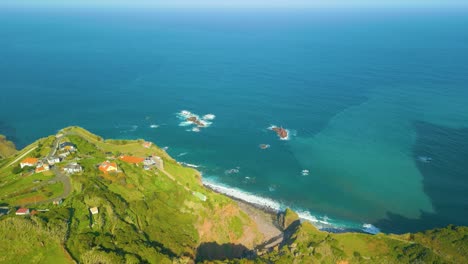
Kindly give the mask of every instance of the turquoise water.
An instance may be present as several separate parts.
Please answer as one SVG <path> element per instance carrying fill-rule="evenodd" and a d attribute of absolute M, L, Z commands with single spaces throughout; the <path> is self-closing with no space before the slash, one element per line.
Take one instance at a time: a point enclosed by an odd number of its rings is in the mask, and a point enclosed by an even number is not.
<path fill-rule="evenodd" d="M 450 224 L 468 224 L 468 144 L 468 10 L 399 10 L 231 11 L 55 10 L 1 10 L 0 19 L 0 132 L 12 138 L 20 147 L 69 125 L 79 125 L 107 138 L 144 138 L 155 142 L 180 161 L 197 165 L 208 180 L 269 199 L 283 206 L 289 206 L 339 227 L 358 228 L 364 223 L 371 223 L 384 231 L 406 232 Z M 200 115 L 212 114 L 216 116 L 211 125 L 197 133 L 182 124 L 177 115 L 184 109 Z M 282 142 L 267 128 L 278 124 L 290 130 L 291 138 Z M 270 144 L 270 149 L 261 150 L 258 144 Z M 301 175 L 304 169 L 310 170 L 308 175 Z"/>

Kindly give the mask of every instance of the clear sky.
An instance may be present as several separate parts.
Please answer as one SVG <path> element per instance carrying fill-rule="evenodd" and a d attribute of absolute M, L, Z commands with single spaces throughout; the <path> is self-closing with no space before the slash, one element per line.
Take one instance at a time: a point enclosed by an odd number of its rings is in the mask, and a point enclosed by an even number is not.
<path fill-rule="evenodd" d="M 0 0 L 0 6 L 46 7 L 54 6 L 55 7 L 72 7 L 76 6 L 87 7 L 85 6 L 94 7 L 157 7 L 184 8 L 200 8 L 223 7 L 250 8 L 266 8 L 285 7 L 298 8 L 321 7 L 342 7 L 346 8 L 351 7 L 445 7 L 468 6 L 468 0 Z"/>

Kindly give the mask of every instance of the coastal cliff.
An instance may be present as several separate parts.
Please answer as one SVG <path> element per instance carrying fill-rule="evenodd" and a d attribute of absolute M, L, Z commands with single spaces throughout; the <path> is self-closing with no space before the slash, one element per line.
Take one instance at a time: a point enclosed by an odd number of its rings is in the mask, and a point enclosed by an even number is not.
<path fill-rule="evenodd" d="M 16 148 L 13 142 L 9 141 L 8 141 L 6 137 L 2 135 L 0 135 L 0 159 L 11 156 L 12 155 L 15 153 L 16 153 Z"/>
<path fill-rule="evenodd" d="M 0 245 L 0 263 L 10 263 L 29 259 L 37 263 L 99 263 L 318 263 L 408 263 L 413 262 L 436 263 L 462 263 L 468 261 L 468 228 L 451 226 L 422 233 L 401 235 L 351 233 L 333 234 L 318 230 L 309 222 L 301 220 L 295 212 L 289 209 L 277 215 L 240 201 L 236 201 L 203 186 L 200 173 L 192 168 L 184 167 L 160 148 L 143 140 L 106 140 L 78 127 L 69 127 L 62 130 L 56 135 L 41 139 L 17 153 L 22 158 L 8 157 L 0 165 L 0 233 L 0 239 L 10 241 Z M 32 167 L 19 168 L 19 163 L 26 158 L 37 159 L 45 162 L 58 155 L 64 156 L 47 171 L 39 172 Z M 29 210 L 27 215 L 14 215 L 19 206 Z M 74 146 L 74 150 L 61 148 L 63 142 L 68 146 Z M 67 172 L 78 166 L 82 169 Z M 133 159 L 119 159 L 124 155 Z"/>

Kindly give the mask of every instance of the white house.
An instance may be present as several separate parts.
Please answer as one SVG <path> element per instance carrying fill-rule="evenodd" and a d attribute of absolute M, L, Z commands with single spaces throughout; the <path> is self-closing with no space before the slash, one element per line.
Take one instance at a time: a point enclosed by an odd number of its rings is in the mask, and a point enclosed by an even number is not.
<path fill-rule="evenodd" d="M 48 158 L 47 159 L 48 164 L 52 166 L 53 165 L 60 162 L 61 160 L 61 158 L 53 156 Z"/>
<path fill-rule="evenodd" d="M 92 215 L 98 214 L 99 213 L 98 208 L 99 207 L 93 207 L 89 209 Z"/>
<path fill-rule="evenodd" d="M 82 167 L 78 164 L 75 162 L 73 163 L 71 163 L 64 167 L 64 171 L 67 173 L 71 173 L 70 174 L 74 173 L 78 173 L 83 171 Z"/>

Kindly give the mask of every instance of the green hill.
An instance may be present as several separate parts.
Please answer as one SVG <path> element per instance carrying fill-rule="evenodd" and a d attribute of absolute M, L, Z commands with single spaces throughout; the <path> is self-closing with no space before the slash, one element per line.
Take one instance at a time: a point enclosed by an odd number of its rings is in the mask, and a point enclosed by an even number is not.
<path fill-rule="evenodd" d="M 1 135 L 0 136 L 0 159 L 11 156 L 12 155 L 16 153 L 16 148 L 13 142 L 7 140 L 5 136 Z"/>
<path fill-rule="evenodd" d="M 232 199 L 209 190 L 203 186 L 199 172 L 181 165 L 160 148 L 143 140 L 106 140 L 78 127 L 64 128 L 58 135 L 41 139 L 0 163 L 0 204 L 5 215 L 0 216 L 0 240 L 13 242 L 0 245 L 1 252 L 0 263 L 20 262 L 27 263 L 70 263 L 185 263 L 219 261 L 237 263 L 407 263 L 411 262 L 438 263 L 462 263 L 467 261 L 467 228 L 451 226 L 422 233 L 403 235 L 372 235 L 353 233 L 333 234 L 320 231 L 307 222 L 301 223 L 295 212 L 288 210 L 278 218 L 277 225 L 284 229 L 284 238 L 280 245 L 265 247 L 265 232 L 259 223 L 257 217 L 251 217 Z M 19 163 L 26 158 L 36 158 L 40 160 L 60 155 L 64 158 L 48 171 L 36 172 L 34 167 L 19 168 Z M 21 206 L 36 210 L 29 216 L 18 216 L 13 213 Z M 60 144 L 68 141 L 77 150 L 55 150 Z M 73 167 L 75 163 L 83 170 L 66 175 L 65 170 Z M 141 162 L 145 157 L 149 163 L 148 168 Z M 106 160 L 110 166 L 99 167 Z M 115 164 L 117 170 L 111 170 Z"/>

